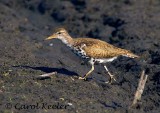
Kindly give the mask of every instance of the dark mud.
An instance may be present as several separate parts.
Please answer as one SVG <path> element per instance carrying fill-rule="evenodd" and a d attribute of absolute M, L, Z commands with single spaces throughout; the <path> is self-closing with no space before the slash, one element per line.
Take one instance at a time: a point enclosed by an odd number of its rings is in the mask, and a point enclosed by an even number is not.
<path fill-rule="evenodd" d="M 43 112 L 56 113 L 54 112 L 63 113 L 70 112 L 85 113 L 83 112 L 92 113 L 100 112 L 98 113 L 131 113 L 129 112 L 138 113 L 160 113 L 160 29 L 160 1 L 156 0 L 74 0 L 69 1 L 65 0 L 11 0 L 0 0 L 0 7 L 0 74 L 0 112 L 5 113 L 30 112 L 45 113 Z M 75 76 L 82 76 L 90 69 L 89 65 L 84 64 L 58 40 L 44 41 L 44 39 L 52 33 L 55 28 L 61 26 L 65 27 L 73 37 L 91 37 L 100 39 L 108 42 L 116 46 L 130 50 L 141 56 L 141 59 L 130 59 L 122 57 L 119 58 L 113 62 L 107 64 L 111 72 L 115 74 L 118 82 L 111 85 L 103 82 L 108 80 L 108 79 L 103 68 L 98 65 L 90 77 L 88 81 L 78 80 Z M 143 68 L 149 76 L 142 98 L 140 105 L 134 108 L 128 109 L 131 104 L 137 87 L 140 74 Z M 50 79 L 39 80 L 35 79 L 38 75 L 50 72 L 55 71 L 59 73 Z M 48 45 L 53 44 L 53 46 Z"/>

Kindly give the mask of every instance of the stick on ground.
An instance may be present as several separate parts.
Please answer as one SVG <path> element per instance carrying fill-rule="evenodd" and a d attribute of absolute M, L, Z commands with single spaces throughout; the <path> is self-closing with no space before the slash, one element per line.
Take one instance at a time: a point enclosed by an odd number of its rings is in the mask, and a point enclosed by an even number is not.
<path fill-rule="evenodd" d="M 145 73 L 143 69 L 141 76 L 141 77 L 139 81 L 138 87 L 135 94 L 133 102 L 131 106 L 132 107 L 136 105 L 141 99 L 142 93 L 143 93 L 146 81 L 147 81 L 148 75 L 145 75 Z"/>
<path fill-rule="evenodd" d="M 39 80 L 49 78 L 53 75 L 57 74 L 57 72 L 50 72 L 52 73 L 41 74 L 43 75 L 37 75 L 39 76 L 35 78 L 37 79 L 41 79 Z"/>

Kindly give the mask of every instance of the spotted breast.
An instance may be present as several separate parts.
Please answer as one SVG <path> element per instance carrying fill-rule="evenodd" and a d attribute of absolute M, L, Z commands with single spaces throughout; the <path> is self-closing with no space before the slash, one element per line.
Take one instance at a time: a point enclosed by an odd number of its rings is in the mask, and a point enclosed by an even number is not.
<path fill-rule="evenodd" d="M 84 48 L 86 45 L 85 44 L 81 44 L 81 45 L 71 48 L 74 53 L 83 59 L 89 59 L 91 57 L 87 56 L 87 55 L 85 51 L 84 52 Z"/>

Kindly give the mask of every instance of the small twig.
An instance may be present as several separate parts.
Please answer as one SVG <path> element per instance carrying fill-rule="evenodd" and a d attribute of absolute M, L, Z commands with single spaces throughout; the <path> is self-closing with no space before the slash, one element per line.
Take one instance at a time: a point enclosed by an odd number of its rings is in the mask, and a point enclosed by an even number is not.
<path fill-rule="evenodd" d="M 50 73 L 43 74 L 41 75 L 37 75 L 39 76 L 35 78 L 37 79 L 42 79 L 49 78 L 53 75 L 57 74 L 57 72 L 52 72 Z"/>
<path fill-rule="evenodd" d="M 135 106 L 138 102 L 139 101 L 141 100 L 142 93 L 143 93 L 146 81 L 147 81 L 148 75 L 145 75 L 145 73 L 143 69 L 140 80 L 139 81 L 138 87 L 135 94 L 133 102 L 131 106 L 131 107 Z"/>

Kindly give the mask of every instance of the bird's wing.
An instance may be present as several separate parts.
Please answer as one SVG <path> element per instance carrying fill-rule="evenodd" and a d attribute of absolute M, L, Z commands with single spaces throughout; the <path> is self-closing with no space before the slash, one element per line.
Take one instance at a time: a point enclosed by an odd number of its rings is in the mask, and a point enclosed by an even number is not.
<path fill-rule="evenodd" d="M 75 40 L 75 42 L 74 46 L 82 46 L 83 44 L 83 48 L 82 48 L 86 53 L 87 56 L 95 58 L 110 58 L 121 55 L 128 50 L 121 49 L 114 46 L 103 41 L 95 39 L 85 38 L 79 38 Z"/>
<path fill-rule="evenodd" d="M 91 56 L 94 58 L 110 58 L 115 57 L 123 54 L 121 53 L 123 52 L 119 52 L 117 49 L 113 48 L 115 49 L 111 48 L 102 48 L 101 46 L 97 45 L 89 45 L 91 46 L 86 46 L 83 48 L 87 55 L 88 56 L 92 57 Z"/>

